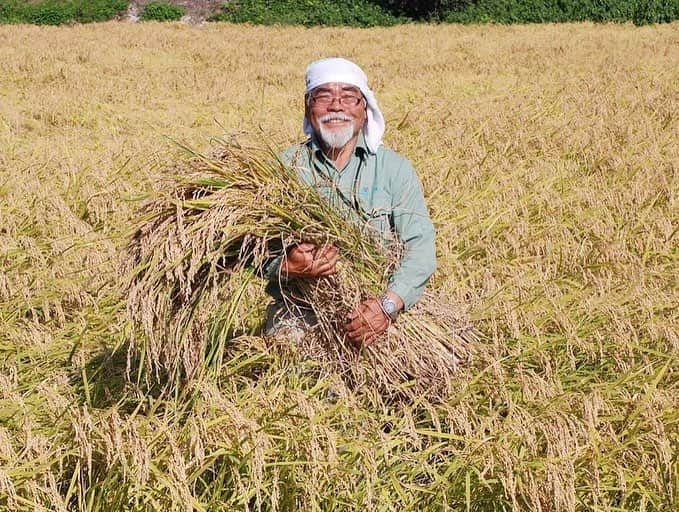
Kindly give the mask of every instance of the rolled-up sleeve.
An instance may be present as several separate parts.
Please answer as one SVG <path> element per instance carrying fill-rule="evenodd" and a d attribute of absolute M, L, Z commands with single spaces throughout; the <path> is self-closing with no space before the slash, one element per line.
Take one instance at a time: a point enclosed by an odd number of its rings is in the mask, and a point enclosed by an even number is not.
<path fill-rule="evenodd" d="M 410 162 L 404 159 L 398 169 L 393 175 L 391 184 L 392 192 L 392 217 L 395 229 L 404 246 L 404 251 L 399 265 L 389 280 L 389 288 L 403 299 L 406 310 L 413 306 L 420 298 L 428 281 L 436 269 L 435 229 L 429 215 L 425 201 L 422 186 Z"/>

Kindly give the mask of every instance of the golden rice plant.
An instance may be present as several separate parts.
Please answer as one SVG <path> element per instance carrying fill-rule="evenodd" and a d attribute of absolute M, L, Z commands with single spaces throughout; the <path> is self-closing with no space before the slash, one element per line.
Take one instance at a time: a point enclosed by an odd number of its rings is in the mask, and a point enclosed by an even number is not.
<path fill-rule="evenodd" d="M 643 27 L 597 24 L 506 26 L 407 25 L 386 29 L 309 29 L 212 24 L 204 27 L 108 23 L 69 27 L 0 26 L 0 440 L 0 511 L 371 510 L 434 511 L 671 511 L 679 509 L 679 394 L 679 290 L 677 286 L 679 158 L 676 85 L 679 81 L 678 24 Z M 272 145 L 283 148 L 297 137 L 302 107 L 302 72 L 309 61 L 331 54 L 348 56 L 368 68 L 389 126 L 385 143 L 411 159 L 420 176 L 436 228 L 439 267 L 431 288 L 470 303 L 474 323 L 488 336 L 481 352 L 453 378 L 456 395 L 423 413 L 419 404 L 377 408 L 356 394 L 331 395 L 343 386 L 340 378 L 317 379 L 315 362 L 303 363 L 272 340 L 256 336 L 219 340 L 229 329 L 248 331 L 261 313 L 261 287 L 249 265 L 231 277 L 244 314 L 221 301 L 207 337 L 204 369 L 221 372 L 219 379 L 209 375 L 171 394 L 145 393 L 125 377 L 125 354 L 117 351 L 125 320 L 124 290 L 117 270 L 118 236 L 137 214 L 137 198 L 168 188 L 160 180 L 177 155 L 159 142 L 159 132 L 203 148 L 217 121 L 227 131 L 259 125 Z M 220 365 L 219 344 L 229 351 Z M 142 329 L 135 350 L 145 341 Z"/>
<path fill-rule="evenodd" d="M 148 375 L 192 378 L 212 363 L 219 365 L 235 325 L 235 315 L 250 277 L 291 246 L 302 241 L 335 245 L 343 256 L 336 275 L 318 280 L 291 279 L 286 287 L 288 298 L 310 305 L 320 322 L 294 347 L 303 358 L 319 361 L 325 369 L 339 373 L 353 387 L 370 386 L 385 395 L 397 394 L 413 398 L 426 392 L 430 397 L 443 396 L 460 361 L 468 358 L 477 335 L 459 307 L 431 294 L 425 294 L 419 305 L 392 325 L 378 343 L 359 349 L 346 340 L 342 326 L 348 315 L 361 301 L 378 295 L 386 286 L 389 271 L 398 261 L 398 247 L 390 251 L 382 246 L 367 228 L 351 222 L 336 211 L 313 188 L 301 183 L 295 170 L 280 162 L 269 150 L 222 141 L 211 156 L 192 152 L 193 158 L 177 168 L 168 189 L 144 208 L 143 220 L 130 243 L 128 263 L 133 272 L 129 290 L 128 310 L 139 334 L 130 346 Z"/>

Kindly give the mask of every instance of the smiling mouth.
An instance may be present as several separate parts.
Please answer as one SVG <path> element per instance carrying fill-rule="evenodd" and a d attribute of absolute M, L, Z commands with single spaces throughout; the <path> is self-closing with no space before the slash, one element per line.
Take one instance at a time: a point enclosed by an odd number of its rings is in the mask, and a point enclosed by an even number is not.
<path fill-rule="evenodd" d="M 354 120 L 348 116 L 340 116 L 334 115 L 332 116 L 326 116 L 320 119 L 320 122 L 325 125 L 338 125 L 351 122 Z"/>

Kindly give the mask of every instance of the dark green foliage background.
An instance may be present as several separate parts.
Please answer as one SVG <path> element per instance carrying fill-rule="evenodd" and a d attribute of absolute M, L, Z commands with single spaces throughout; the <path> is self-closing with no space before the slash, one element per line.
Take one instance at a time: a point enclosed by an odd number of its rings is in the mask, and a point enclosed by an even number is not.
<path fill-rule="evenodd" d="M 374 2 L 367 0 L 340 0 L 336 1 L 316 0 L 243 0 L 230 2 L 223 7 L 222 12 L 212 17 L 211 21 L 245 22 L 268 25 L 275 24 L 291 24 L 308 26 L 321 25 L 344 25 L 357 27 L 390 26 L 409 20 L 398 16 Z"/>
<path fill-rule="evenodd" d="M 176 21 L 181 19 L 185 12 L 184 7 L 164 2 L 151 2 L 145 6 L 141 17 L 143 20 L 168 21 Z"/>
<path fill-rule="evenodd" d="M 469 23 L 527 23 L 592 21 L 597 22 L 633 22 L 638 25 L 669 22 L 679 19 L 679 0 L 420 0 L 233 0 L 225 3 L 220 12 L 214 14 L 209 20 L 259 24 L 332 25 L 361 27 L 388 26 L 411 21 Z M 28 23 L 58 25 L 71 22 L 86 23 L 111 19 L 128 7 L 128 0 L 41 0 L 30 2 L 23 0 L 0 0 L 0 23 Z M 141 18 L 148 20 L 179 20 L 184 13 L 183 7 L 167 2 L 152 2 L 146 6 Z"/>
<path fill-rule="evenodd" d="M 396 15 L 405 16 L 413 20 L 421 20 L 432 21 L 443 20 L 448 13 L 462 10 L 475 3 L 475 0 L 374 0 L 373 3 Z"/>
<path fill-rule="evenodd" d="M 448 22 L 473 23 L 483 23 L 487 22 L 512 24 L 517 23 L 570 22 L 588 21 L 601 22 L 626 22 L 631 21 L 638 25 L 668 22 L 679 19 L 679 0 L 479 0 L 468 4 L 464 8 L 448 11 L 443 19 Z"/>
<path fill-rule="evenodd" d="M 254 23 L 259 24 L 341 25 L 365 27 L 380 25 L 389 25 L 410 21 L 436 21 L 466 23 L 526 23 L 591 21 L 598 22 L 633 22 L 638 25 L 669 22 L 679 19 L 679 0 L 430 0 L 345 0 L 337 1 L 311 0 L 235 0 L 224 6 L 222 13 L 215 16 L 211 20 Z"/>
<path fill-rule="evenodd" d="M 366 27 L 379 25 L 383 26 L 410 21 L 436 21 L 466 23 L 527 23 L 592 21 L 597 22 L 633 22 L 638 25 L 669 22 L 679 19 L 679 0 L 433 0 L 429 1 L 413 0 L 343 0 L 334 2 L 321 0 L 235 0 L 224 6 L 222 13 L 214 16 L 212 20 L 255 23 L 259 24 L 342 25 Z"/>
<path fill-rule="evenodd" d="M 59 25 L 71 22 L 87 23 L 110 20 L 119 13 L 127 9 L 129 3 L 128 0 L 47 0 L 39 2 L 29 2 L 17 0 L 0 0 L 0 23 L 30 23 L 42 25 Z"/>

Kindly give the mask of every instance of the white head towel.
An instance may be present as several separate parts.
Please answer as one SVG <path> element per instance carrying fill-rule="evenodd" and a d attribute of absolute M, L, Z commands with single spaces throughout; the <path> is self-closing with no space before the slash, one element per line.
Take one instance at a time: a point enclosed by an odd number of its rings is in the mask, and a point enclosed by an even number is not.
<path fill-rule="evenodd" d="M 325 58 L 311 63 L 307 68 L 305 76 L 306 88 L 307 93 L 319 86 L 328 83 L 346 83 L 358 87 L 366 99 L 367 105 L 367 118 L 363 130 L 367 147 L 371 153 L 375 153 L 381 143 L 385 128 L 385 122 L 373 92 L 368 86 L 367 76 L 359 66 L 348 60 L 341 58 Z M 313 129 L 308 119 L 305 117 L 303 126 L 304 134 L 312 135 Z"/>

